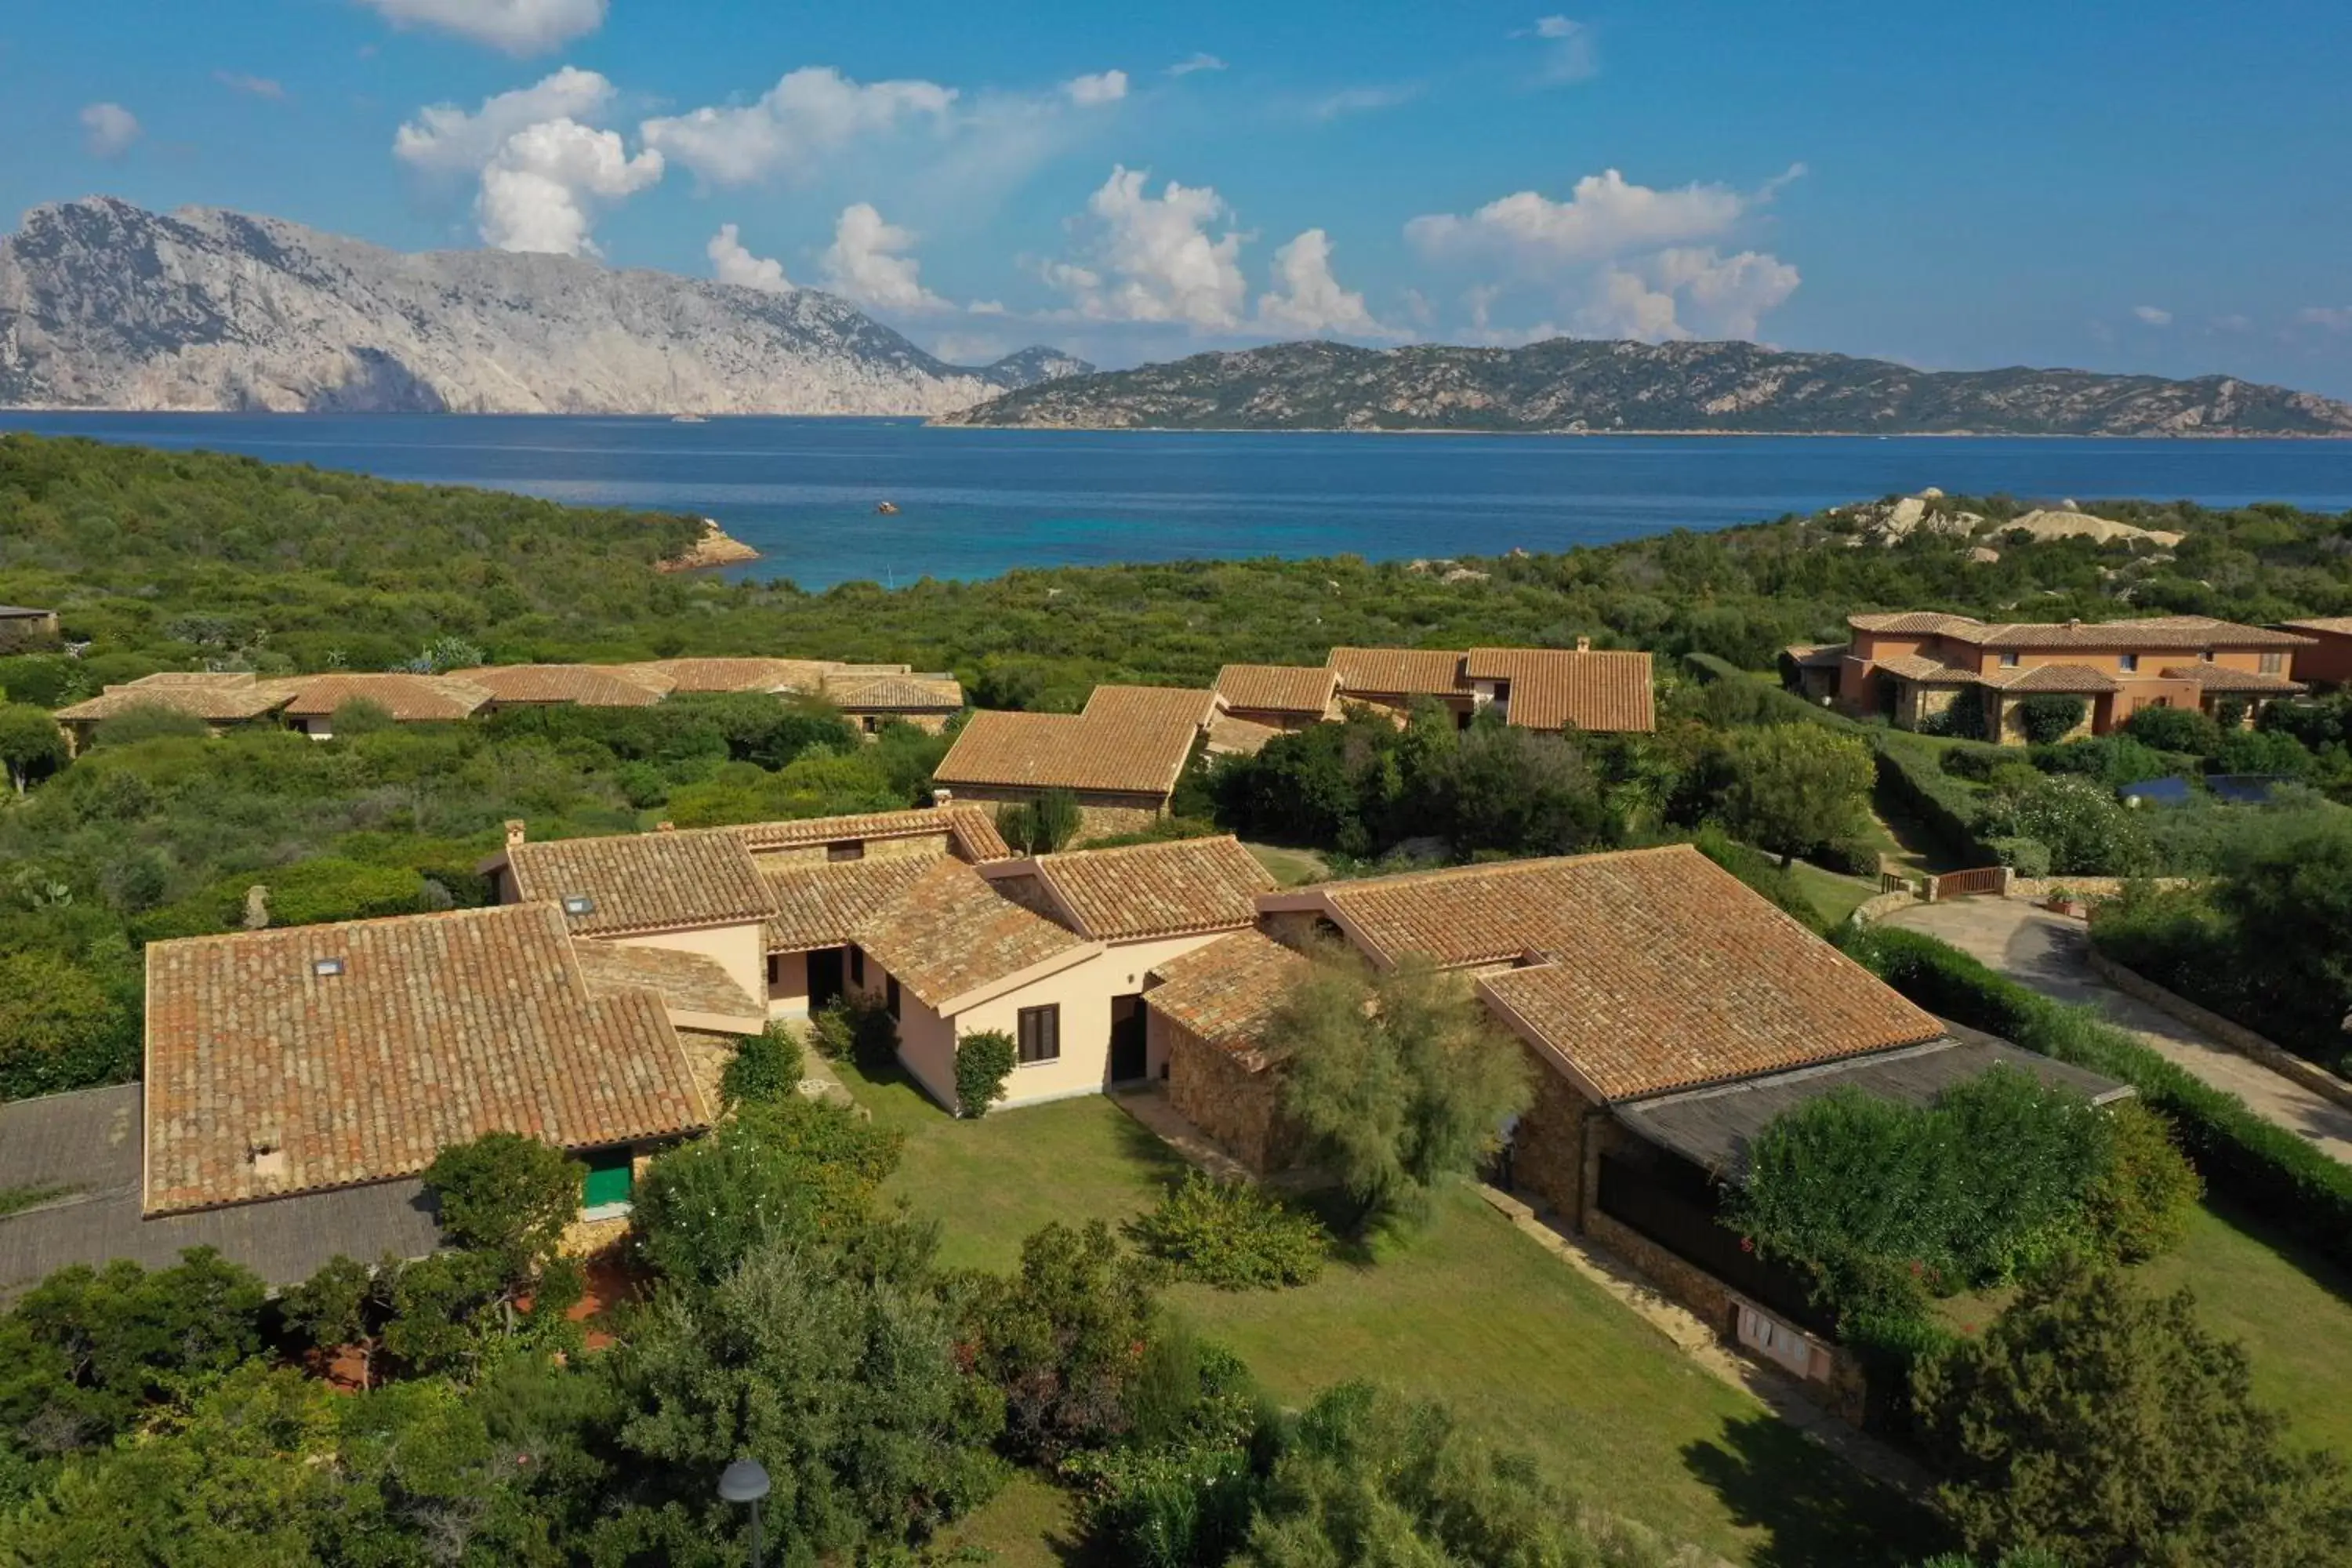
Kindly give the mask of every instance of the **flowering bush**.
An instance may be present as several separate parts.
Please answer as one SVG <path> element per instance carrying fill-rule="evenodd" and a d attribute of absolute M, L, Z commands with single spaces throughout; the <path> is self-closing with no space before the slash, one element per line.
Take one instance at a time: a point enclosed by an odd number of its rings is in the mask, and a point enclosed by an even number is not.
<path fill-rule="evenodd" d="M 1129 1223 L 1129 1234 L 1144 1252 L 1170 1263 L 1178 1278 L 1226 1289 L 1272 1289 L 1311 1282 L 1319 1273 L 1328 1250 L 1328 1235 L 1313 1217 L 1293 1209 L 1245 1181 L 1219 1181 L 1192 1170 L 1150 1212 Z"/>

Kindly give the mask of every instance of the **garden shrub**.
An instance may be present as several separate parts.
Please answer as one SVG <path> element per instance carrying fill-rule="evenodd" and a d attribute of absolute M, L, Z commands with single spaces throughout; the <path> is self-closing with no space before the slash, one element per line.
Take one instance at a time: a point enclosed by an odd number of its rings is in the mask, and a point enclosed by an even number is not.
<path fill-rule="evenodd" d="M 2154 870 L 2154 849 L 2136 816 L 2119 804 L 2105 785 L 2077 775 L 2045 776 L 2011 801 L 1994 806 L 1986 822 L 2003 837 L 2034 838 L 2048 847 L 2052 874 L 2130 877 Z"/>
<path fill-rule="evenodd" d="M 1987 841 L 1999 864 L 2009 867 L 2020 877 L 2035 879 L 2047 878 L 2052 871 L 2052 856 L 2048 846 L 2034 838 L 2021 837 L 1994 837 Z"/>
<path fill-rule="evenodd" d="M 1155 1291 L 1162 1266 L 1124 1249 L 1107 1224 L 1097 1218 L 1080 1227 L 1051 1223 L 1024 1239 L 1020 1267 L 1013 1277 L 983 1273 L 966 1278 L 960 1302 L 971 1366 L 1004 1393 L 1006 1446 L 1014 1458 L 1055 1463 L 1076 1449 L 1108 1447 L 1131 1428 L 1130 1399 L 1157 1313 Z"/>
<path fill-rule="evenodd" d="M 1848 1090 L 1814 1100 L 1779 1117 L 1760 1133 L 1750 1151 L 1750 1180 L 1732 1198 L 1733 1223 L 1763 1254 L 1801 1263 L 1831 1287 L 1893 1266 L 1909 1268 L 1936 1294 L 2007 1282 L 2082 1242 L 2086 1235 L 2085 1198 L 2109 1164 L 2109 1130 L 2102 1114 L 2079 1095 L 2045 1086 L 2019 1068 L 1997 1067 L 1973 1080 L 1955 1085 L 1930 1107 L 1902 1104 Z"/>
<path fill-rule="evenodd" d="M 1832 839 L 1822 847 L 1815 858 L 1824 868 L 1850 876 L 1875 878 L 1880 870 L 1880 852 L 1876 844 L 1869 838 L 1854 836 Z"/>
<path fill-rule="evenodd" d="M 1729 687 L 1758 705 L 1750 723 L 1808 722 L 1836 730 L 1859 732 L 1864 727 L 1851 718 L 1814 703 L 1769 679 L 1760 678 L 1709 653 L 1694 651 L 1684 655 L 1684 662 L 1703 681 Z"/>
<path fill-rule="evenodd" d="M 772 1022 L 761 1034 L 741 1038 L 721 1074 L 721 1095 L 729 1105 L 772 1102 L 795 1096 L 805 1068 L 804 1049 L 796 1037 L 782 1023 Z"/>
<path fill-rule="evenodd" d="M 2110 1256 L 2124 1263 L 2138 1263 L 2175 1249 L 2186 1239 L 2190 1218 L 2202 1194 L 2199 1176 L 2177 1146 L 2168 1120 L 2135 1099 L 2113 1103 L 2104 1113 L 2109 1133 L 2107 1167 L 2092 1184 L 2085 1197 L 2088 1223 Z"/>
<path fill-rule="evenodd" d="M 2146 1103 L 2169 1119 L 2189 1158 L 2210 1189 L 2272 1218 L 2340 1266 L 2352 1267 L 2352 1168 L 2251 1110 L 2237 1097 L 2210 1087 L 2092 1010 L 2055 1003 L 1997 973 L 1971 957 L 1926 934 L 1874 925 L 1846 937 L 1847 951 L 1897 990 L 1928 1011 L 2011 1040 L 2018 1045 L 2133 1085 Z"/>
<path fill-rule="evenodd" d="M 902 1140 L 841 1106 L 794 1095 L 772 1101 L 750 1101 L 709 1135 L 658 1154 L 635 1186 L 631 1220 L 632 1234 L 643 1257 L 671 1280 L 709 1286 L 724 1279 L 755 1247 L 772 1238 L 822 1240 L 854 1232 L 868 1215 L 875 1192 L 897 1166 Z"/>
<path fill-rule="evenodd" d="M 2053 744 L 2063 741 L 2083 724 L 2089 710 L 2084 698 L 2053 693 L 2038 693 L 2020 700 L 2013 710 L 2019 726 L 2026 740 L 2032 744 Z"/>
<path fill-rule="evenodd" d="M 978 1119 L 1004 1096 L 1006 1082 L 1014 1068 L 1017 1054 L 1013 1037 L 1002 1031 L 989 1030 L 961 1037 L 957 1043 L 954 1072 L 959 1116 Z"/>
<path fill-rule="evenodd" d="M 843 994 L 819 1012 L 812 1022 L 811 1037 L 818 1055 L 830 1060 L 850 1060 L 869 1076 L 885 1076 L 896 1068 L 898 1041 L 897 1026 L 883 1000 L 851 991 Z"/>
<path fill-rule="evenodd" d="M 1000 832 L 1011 847 L 1023 854 L 1055 853 L 1068 845 L 1082 826 L 1082 813 L 1074 795 L 1066 790 L 1045 790 L 1033 802 L 1013 805 L 1002 812 L 997 820 Z"/>
<path fill-rule="evenodd" d="M 2200 756 L 2210 755 L 2219 745 L 2221 731 L 2211 719 L 2197 710 L 2165 707 L 2140 707 L 2128 717 L 2122 728 L 2123 733 L 2159 752 L 2191 753 Z"/>
<path fill-rule="evenodd" d="M 1150 1212 L 1129 1222 L 1128 1234 L 1143 1251 L 1170 1264 L 1178 1279 L 1230 1290 L 1278 1288 L 1309 1283 L 1320 1274 L 1328 1248 L 1328 1234 L 1313 1216 L 1297 1211 L 1247 1180 L 1219 1181 L 1193 1169 Z"/>
<path fill-rule="evenodd" d="M 1060 1478 L 1079 1487 L 1087 1497 L 1088 1521 L 1097 1536 L 1115 1550 L 1115 1561 L 1154 1568 L 1216 1568 L 1227 1563 L 1247 1532 L 1255 1500 L 1257 1479 L 1254 1449 L 1278 1417 L 1262 1405 L 1241 1359 L 1221 1346 L 1198 1341 L 1181 1322 L 1164 1318 L 1155 1325 L 1129 1393 L 1130 1427 L 1124 1438 L 1106 1447 L 1080 1449 L 1066 1457 L 1057 1468 Z"/>

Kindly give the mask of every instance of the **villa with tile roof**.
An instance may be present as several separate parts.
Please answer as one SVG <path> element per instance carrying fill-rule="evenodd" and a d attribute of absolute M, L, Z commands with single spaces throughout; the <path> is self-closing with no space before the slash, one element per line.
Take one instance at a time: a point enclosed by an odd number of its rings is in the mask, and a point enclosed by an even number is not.
<path fill-rule="evenodd" d="M 1009 805 L 1033 803 L 1050 791 L 1065 791 L 1076 799 L 1085 832 L 1099 836 L 1139 830 L 1167 815 L 1174 790 L 1196 746 L 1203 742 L 1220 707 L 1216 692 L 1187 689 L 1098 685 L 1079 714 L 980 710 L 971 716 L 934 773 L 934 783 L 958 802 L 978 803 L 993 814 Z"/>
<path fill-rule="evenodd" d="M 2312 639 L 2310 646 L 2296 650 L 2293 670 L 2298 681 L 2335 688 L 2352 687 L 2352 616 L 2299 619 L 2282 623 L 2279 629 Z"/>
<path fill-rule="evenodd" d="M 1340 715 L 1349 706 L 1370 707 L 1402 716 L 1419 702 L 1438 701 L 1465 727 L 1481 712 L 1492 711 L 1513 726 L 1541 731 L 1648 731 L 1654 728 L 1652 659 L 1647 652 L 1592 649 L 1589 638 L 1579 638 L 1574 648 L 1475 647 L 1468 651 L 1334 647 L 1324 667 L 1231 665 L 1220 672 L 1216 689 L 1232 716 L 1283 732 Z"/>
<path fill-rule="evenodd" d="M 2008 743 L 2024 741 L 2020 705 L 2036 695 L 2073 696 L 2084 703 L 2080 734 L 2109 734 L 2142 707 L 2170 707 L 2239 714 L 2246 723 L 2269 701 L 2308 690 L 2295 674 L 2304 650 L 2316 647 L 2316 638 L 2297 630 L 2274 630 L 2188 615 L 2090 623 L 1989 623 L 1933 611 L 1850 616 L 1847 645 L 1805 645 L 1786 650 L 1801 689 L 1855 718 L 1884 714 L 1900 728 L 1916 729 L 1964 702 L 1980 704 L 1982 734 Z"/>
<path fill-rule="evenodd" d="M 56 610 L 31 606 L 0 605 L 0 646 L 12 641 L 20 646 L 28 641 L 54 640 L 60 636 L 59 617 Z"/>

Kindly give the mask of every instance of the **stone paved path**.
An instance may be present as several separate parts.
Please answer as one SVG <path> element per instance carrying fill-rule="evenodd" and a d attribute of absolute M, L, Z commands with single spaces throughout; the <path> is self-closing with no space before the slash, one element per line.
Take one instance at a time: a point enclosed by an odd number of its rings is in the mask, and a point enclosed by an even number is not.
<path fill-rule="evenodd" d="M 1886 923 L 1936 935 L 2039 993 L 2064 1003 L 2092 1005 L 2168 1058 L 2215 1088 L 2235 1094 L 2258 1114 L 2309 1141 L 2336 1158 L 2352 1163 L 2352 1111 L 2245 1057 L 2168 1015 L 2116 989 L 2088 968 L 2088 936 L 2084 924 L 2011 899 L 1977 898 L 1906 908 L 1888 917 Z"/>

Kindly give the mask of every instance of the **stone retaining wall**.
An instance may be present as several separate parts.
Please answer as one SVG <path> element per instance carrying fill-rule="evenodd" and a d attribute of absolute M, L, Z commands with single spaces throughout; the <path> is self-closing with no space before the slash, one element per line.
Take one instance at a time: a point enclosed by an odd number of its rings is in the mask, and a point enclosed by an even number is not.
<path fill-rule="evenodd" d="M 2118 989 L 2216 1039 L 2243 1056 L 2337 1104 L 2352 1109 L 2352 1083 L 2290 1051 L 2253 1031 L 2172 992 L 2092 948 L 2089 957 L 2091 969 Z"/>
<path fill-rule="evenodd" d="M 1882 893 L 1865 900 L 1854 910 L 1851 918 L 1858 924 L 1869 924 L 1884 919 L 1897 910 L 1920 901 L 1915 892 L 1907 890 L 1896 890 Z"/>
<path fill-rule="evenodd" d="M 2038 903 L 2063 891 L 2090 903 L 2119 896 L 2128 885 L 2137 884 L 2160 889 L 2170 889 L 2195 885 L 2197 879 L 2180 878 L 2129 879 L 2097 877 L 2070 877 L 2054 876 L 2043 878 L 2012 878 L 2008 897 Z"/>

